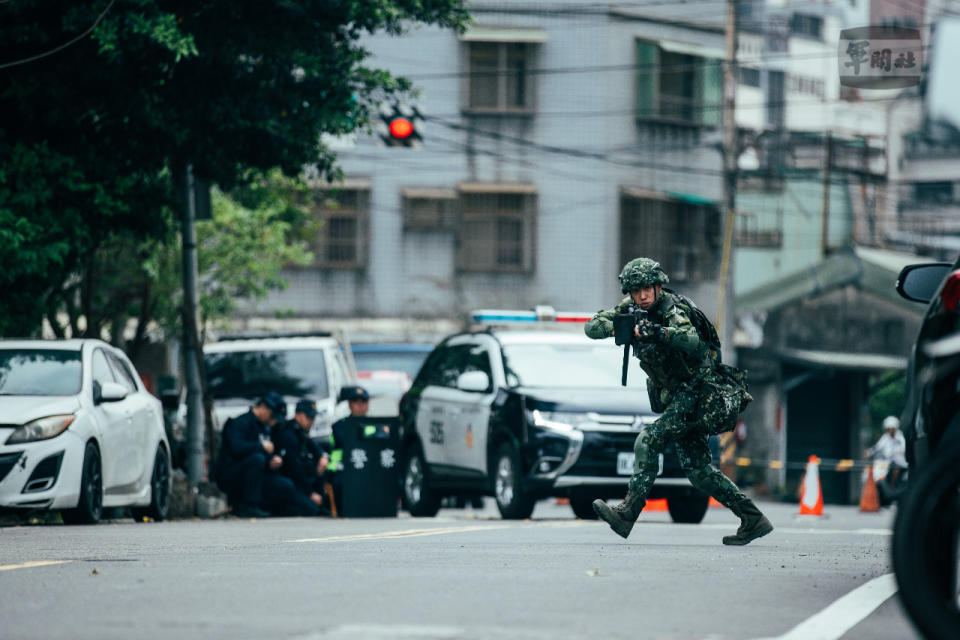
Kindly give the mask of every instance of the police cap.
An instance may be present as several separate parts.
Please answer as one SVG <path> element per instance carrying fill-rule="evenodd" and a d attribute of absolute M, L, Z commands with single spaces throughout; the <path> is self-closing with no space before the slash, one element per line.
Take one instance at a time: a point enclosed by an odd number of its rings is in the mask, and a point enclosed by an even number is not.
<path fill-rule="evenodd" d="M 362 386 L 348 386 L 343 388 L 340 395 L 340 399 L 348 401 L 355 400 L 369 400 L 369 393 Z"/>
<path fill-rule="evenodd" d="M 295 406 L 295 412 L 301 413 L 305 414 L 308 418 L 314 418 L 318 413 L 316 405 L 316 402 L 309 399 L 300 399 Z"/>
<path fill-rule="evenodd" d="M 285 419 L 287 407 L 284 398 L 279 394 L 275 392 L 267 392 L 259 401 L 259 403 L 267 407 L 272 412 L 273 416 L 279 420 Z"/>

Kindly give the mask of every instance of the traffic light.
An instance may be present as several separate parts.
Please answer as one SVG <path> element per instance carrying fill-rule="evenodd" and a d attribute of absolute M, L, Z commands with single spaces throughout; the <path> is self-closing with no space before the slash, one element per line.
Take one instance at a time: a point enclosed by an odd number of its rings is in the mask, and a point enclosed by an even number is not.
<path fill-rule="evenodd" d="M 381 122 L 377 127 L 380 136 L 386 146 L 397 147 L 419 147 L 422 143 L 423 118 L 415 107 L 396 104 L 392 106 L 384 106 L 380 112 Z"/>

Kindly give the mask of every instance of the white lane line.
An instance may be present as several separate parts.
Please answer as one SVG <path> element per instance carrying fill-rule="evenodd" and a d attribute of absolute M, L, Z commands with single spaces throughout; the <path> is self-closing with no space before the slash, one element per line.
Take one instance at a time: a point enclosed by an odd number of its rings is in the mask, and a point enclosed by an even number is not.
<path fill-rule="evenodd" d="M 475 531 L 510 528 L 511 525 L 485 525 L 481 526 L 416 529 L 384 532 L 380 533 L 358 534 L 317 538 L 306 538 L 285 541 L 291 543 L 328 542 L 394 539 L 416 537 Z"/>
<path fill-rule="evenodd" d="M 890 573 L 879 576 L 853 590 L 830 605 L 820 612 L 804 621 L 783 635 L 766 640 L 837 640 L 897 592 L 897 587 L 894 575 Z"/>
<path fill-rule="evenodd" d="M 774 534 L 800 534 L 825 535 L 892 536 L 892 530 L 879 528 L 841 529 L 837 528 L 807 528 L 779 526 L 775 524 Z M 701 523 L 695 526 L 696 529 L 728 530 L 737 526 L 736 521 L 729 524 L 713 523 Z M 674 523 L 645 521 L 641 519 L 637 525 L 650 526 L 673 527 L 678 526 Z"/>
<path fill-rule="evenodd" d="M 0 565 L 0 571 L 5 571 L 18 569 L 44 566 L 68 563 L 72 561 L 69 560 L 50 560 L 46 561 L 30 561 L 16 564 L 4 565 Z"/>

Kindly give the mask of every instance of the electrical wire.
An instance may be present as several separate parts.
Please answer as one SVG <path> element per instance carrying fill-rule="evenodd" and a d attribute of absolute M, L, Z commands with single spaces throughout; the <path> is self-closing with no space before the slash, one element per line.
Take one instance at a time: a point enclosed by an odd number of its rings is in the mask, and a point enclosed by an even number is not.
<path fill-rule="evenodd" d="M 91 26 L 82 33 L 69 41 L 50 50 L 30 57 L 19 60 L 4 63 L 0 63 L 0 69 L 8 68 L 33 62 L 53 55 L 73 45 L 88 36 L 100 23 L 115 3 L 117 0 L 110 0 L 109 4 L 98 16 Z"/>

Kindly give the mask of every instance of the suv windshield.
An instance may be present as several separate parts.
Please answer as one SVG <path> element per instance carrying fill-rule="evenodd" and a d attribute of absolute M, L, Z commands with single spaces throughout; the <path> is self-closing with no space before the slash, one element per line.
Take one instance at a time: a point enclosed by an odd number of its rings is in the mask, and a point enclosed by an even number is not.
<path fill-rule="evenodd" d="M 357 371 L 376 370 L 389 370 L 406 372 L 411 378 L 416 376 L 420 368 L 430 351 L 430 347 L 420 350 L 409 350 L 395 351 L 387 349 L 380 351 L 373 349 L 354 349 L 352 353 Z"/>
<path fill-rule="evenodd" d="M 244 398 L 249 399 L 258 398 L 270 390 L 285 396 L 308 397 L 319 400 L 329 396 L 323 350 L 317 349 L 297 350 L 205 353 L 205 359 L 209 389 L 214 399 Z"/>
<path fill-rule="evenodd" d="M 609 343 L 594 344 L 511 344 L 503 347 L 504 365 L 507 384 L 513 387 L 609 388 L 621 386 L 622 350 Z M 631 361 L 628 379 L 628 387 L 645 389 L 645 376 L 635 363 Z"/>
<path fill-rule="evenodd" d="M 25 349 L 0 349 L 0 395 L 38 395 L 42 396 L 73 395 L 79 393 L 81 386 L 81 352 L 74 350 Z"/>

